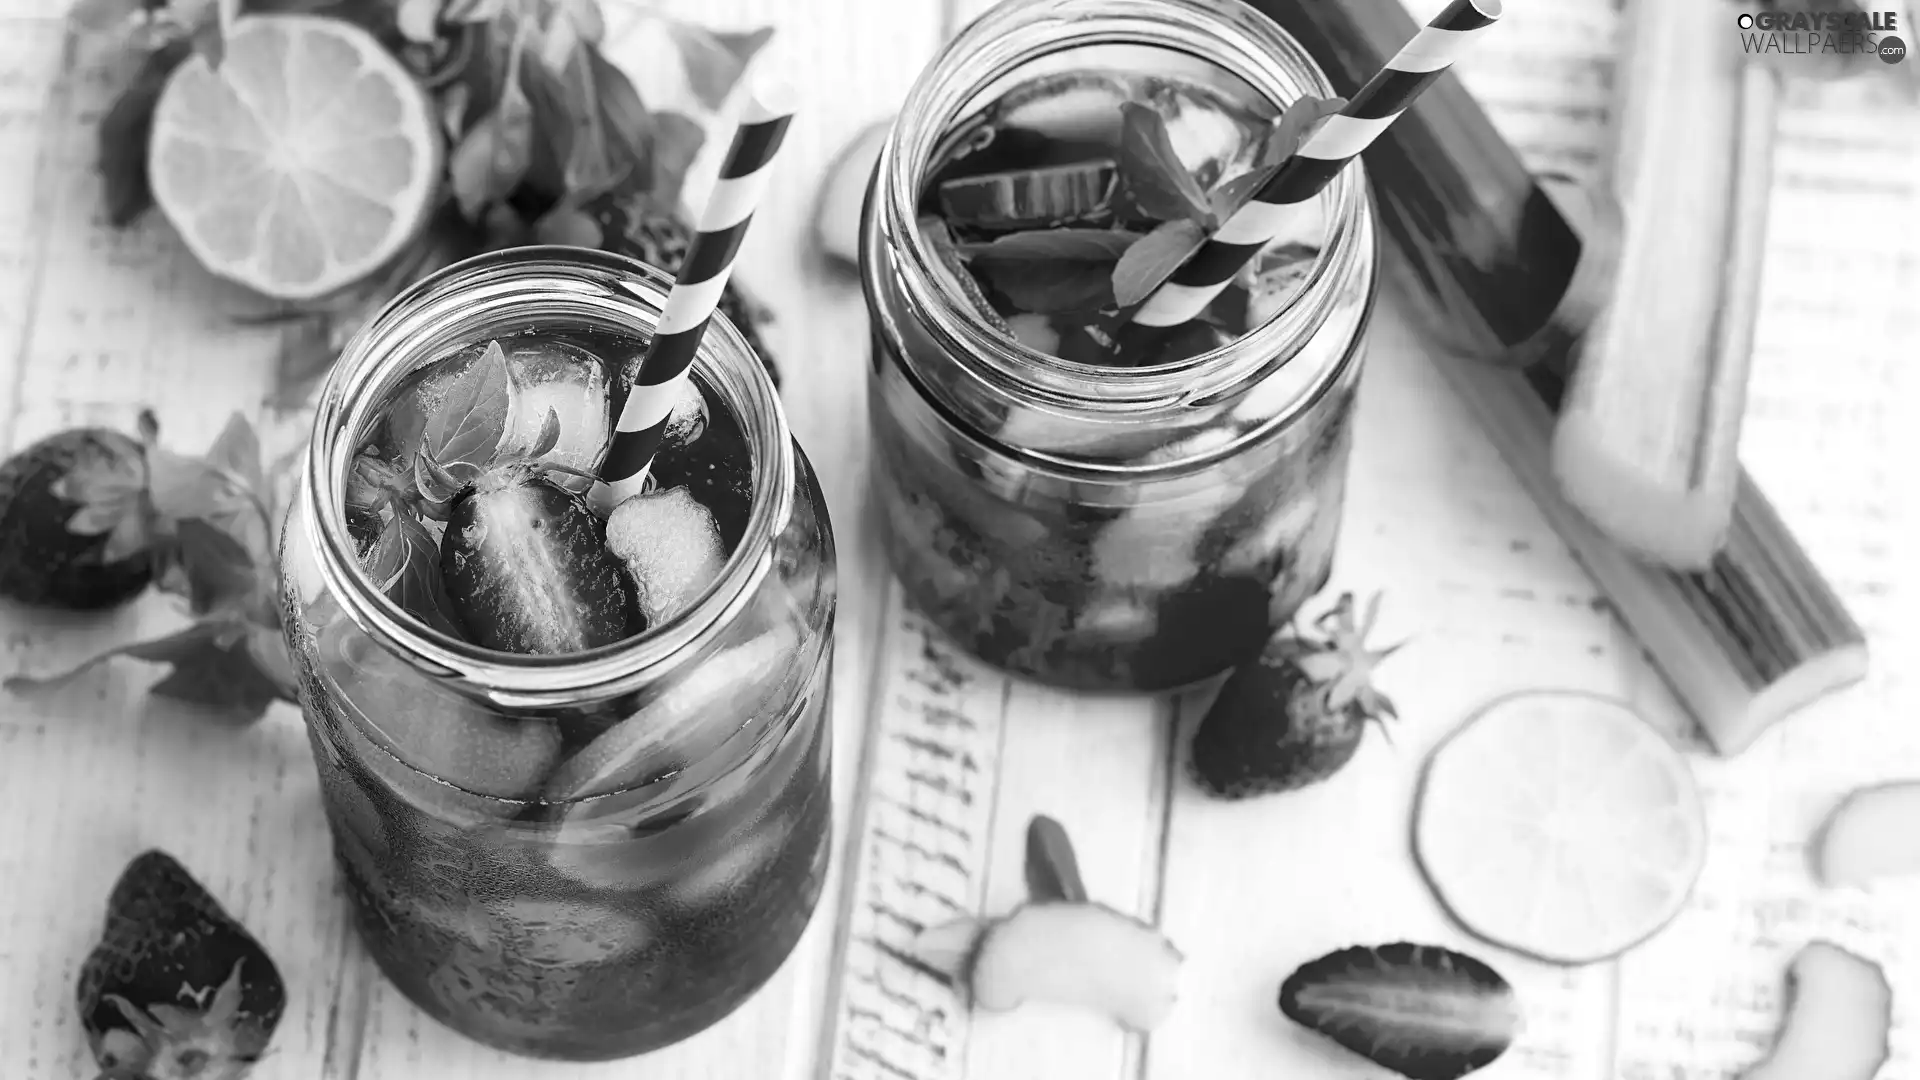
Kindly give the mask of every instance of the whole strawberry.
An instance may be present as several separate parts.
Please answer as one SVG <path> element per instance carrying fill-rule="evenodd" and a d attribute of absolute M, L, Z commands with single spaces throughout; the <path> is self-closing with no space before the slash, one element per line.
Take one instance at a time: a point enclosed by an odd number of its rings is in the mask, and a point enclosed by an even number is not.
<path fill-rule="evenodd" d="M 238 1080 L 265 1051 L 285 1006 L 282 978 L 266 952 L 172 856 L 152 849 L 130 862 L 110 895 L 102 937 L 82 967 L 76 994 L 81 1020 L 103 1080 Z"/>
<path fill-rule="evenodd" d="M 147 514 L 147 470 L 143 446 L 126 435 L 100 427 L 65 430 L 35 443 L 0 465 L 0 595 L 23 603 L 79 610 L 101 609 L 122 603 L 141 593 L 151 581 L 153 566 Z"/>
<path fill-rule="evenodd" d="M 1197 729 L 1190 746 L 1188 773 L 1207 792 L 1225 798 L 1240 798 L 1302 788 L 1329 778 L 1353 758 L 1368 722 L 1396 716 L 1392 703 L 1369 683 L 1375 667 L 1399 647 L 1370 651 L 1365 644 L 1377 616 L 1379 596 L 1371 600 L 1363 623 L 1356 625 L 1351 594 L 1343 594 L 1333 609 L 1321 617 L 1310 635 L 1288 631 L 1274 640 L 1259 659 L 1234 671 Z"/>

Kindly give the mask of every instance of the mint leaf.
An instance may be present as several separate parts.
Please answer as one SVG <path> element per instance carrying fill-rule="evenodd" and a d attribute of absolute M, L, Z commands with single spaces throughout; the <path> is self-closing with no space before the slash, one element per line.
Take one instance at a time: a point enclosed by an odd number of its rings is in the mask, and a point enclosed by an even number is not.
<path fill-rule="evenodd" d="M 194 614 L 205 615 L 216 612 L 242 612 L 250 614 L 259 583 L 259 564 L 242 542 L 213 524 L 198 518 L 181 521 L 176 526 L 175 557 L 181 576 L 170 591 L 183 591 Z"/>
<path fill-rule="evenodd" d="M 706 131 L 697 121 L 677 112 L 660 111 L 652 114 L 652 191 L 660 205 L 672 207 L 678 204 L 690 167 L 705 141 Z"/>
<path fill-rule="evenodd" d="M 431 532 L 410 514 L 397 513 L 395 517 L 406 552 L 405 566 L 385 592 L 395 603 L 430 627 L 456 639 L 463 636 L 449 614 L 453 608 L 446 594 L 439 566 L 440 549 Z"/>
<path fill-rule="evenodd" d="M 1054 229 L 1012 233 L 985 245 L 969 245 L 962 251 L 970 257 L 972 266 L 986 276 L 995 288 L 1024 310 L 1042 315 L 1095 310 L 1113 304 L 1112 270 L 1128 247 L 1140 238 L 1137 234 L 1116 230 L 1088 229 Z"/>
<path fill-rule="evenodd" d="M 606 137 L 608 160 L 615 172 L 634 180 L 651 177 L 652 133 L 649 113 L 627 75 L 595 49 L 585 51 L 590 70 L 594 92 Z"/>
<path fill-rule="evenodd" d="M 1150 107 L 1130 101 L 1122 105 L 1122 126 L 1118 162 L 1123 189 L 1133 205 L 1146 215 L 1164 221 L 1189 219 L 1204 223 L 1210 230 L 1214 225 L 1205 192 L 1174 150 L 1164 118 Z"/>
<path fill-rule="evenodd" d="M 13 675 L 2 684 L 8 692 L 19 694 L 52 691 L 69 685 L 101 663 L 120 656 L 173 666 L 173 671 L 150 688 L 150 693 L 225 712 L 245 721 L 257 720 L 275 699 L 294 700 L 276 680 L 263 672 L 249 648 L 249 638 L 260 630 L 245 621 L 231 618 L 204 619 L 169 635 L 108 650 L 66 670 L 45 676 Z"/>
<path fill-rule="evenodd" d="M 695 24 L 669 18 L 666 29 L 681 53 L 689 86 L 698 100 L 711 111 L 720 109 L 743 74 L 748 62 L 766 43 L 772 34 L 772 28 L 763 28 L 744 34 L 731 34 L 724 37 Z"/>
<path fill-rule="evenodd" d="M 454 150 L 448 165 L 454 194 L 461 212 L 469 221 L 479 221 L 487 208 L 512 193 L 532 166 L 534 129 L 532 108 L 519 76 L 525 38 L 515 37 L 497 105 L 469 130 Z"/>
<path fill-rule="evenodd" d="M 540 432 L 527 452 L 528 458 L 537 458 L 549 452 L 557 445 L 560 435 L 560 421 L 556 410 L 550 407 L 547 413 Z"/>
<path fill-rule="evenodd" d="M 1257 153 L 1255 167 L 1222 182 L 1209 194 L 1209 203 L 1218 220 L 1224 222 L 1247 203 L 1297 150 L 1320 121 L 1344 107 L 1347 99 L 1337 97 L 1329 99 L 1304 98 L 1295 102 L 1269 131 Z"/>
<path fill-rule="evenodd" d="M 107 220 L 118 229 L 134 223 L 152 204 L 147 158 L 154 112 L 160 94 L 173 70 L 192 52 L 189 44 L 183 41 L 167 44 L 145 56 L 132 80 L 101 119 L 97 129 L 98 170 L 103 181 Z"/>
<path fill-rule="evenodd" d="M 1347 99 L 1343 97 L 1327 98 L 1301 98 L 1288 108 L 1268 136 L 1257 160 L 1263 166 L 1277 167 L 1294 154 L 1321 120 L 1345 107 Z"/>
<path fill-rule="evenodd" d="M 1116 301 L 1122 308 L 1140 304 L 1204 243 L 1207 234 L 1197 222 L 1184 219 L 1164 222 L 1125 251 L 1112 272 L 1112 286 Z"/>
<path fill-rule="evenodd" d="M 503 435 L 511 401 L 512 387 L 504 351 L 497 340 L 488 342 L 482 356 L 467 368 L 424 427 L 422 448 L 433 461 L 444 466 L 460 461 L 481 468 L 493 458 Z"/>
<path fill-rule="evenodd" d="M 452 466 L 442 466 L 436 463 L 423 450 L 416 454 L 413 478 L 415 487 L 420 497 L 430 504 L 446 504 L 458 495 L 478 475 L 479 469 L 463 462 L 457 462 Z"/>

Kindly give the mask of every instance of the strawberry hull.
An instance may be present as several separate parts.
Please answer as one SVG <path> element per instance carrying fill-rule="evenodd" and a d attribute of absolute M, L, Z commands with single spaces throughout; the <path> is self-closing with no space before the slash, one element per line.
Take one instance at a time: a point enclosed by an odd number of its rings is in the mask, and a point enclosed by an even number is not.
<path fill-rule="evenodd" d="M 497 481 L 490 478 L 453 505 L 442 547 L 441 568 L 448 597 L 463 628 L 475 643 L 493 650 L 526 654 L 557 654 L 581 651 L 621 641 L 641 629 L 634 589 L 619 561 L 606 549 L 604 527 L 583 500 L 543 479 Z"/>
<path fill-rule="evenodd" d="M 95 1056 L 103 1070 L 126 1070 L 131 1075 L 196 1075 L 171 1071 L 198 1052 L 211 1059 L 206 1075 L 234 1075 L 220 1070 L 253 1062 L 263 1053 L 285 1008 L 285 990 L 279 971 L 265 950 L 171 855 L 152 849 L 130 862 L 110 895 L 101 939 L 83 964 L 76 995 L 82 1023 Z"/>

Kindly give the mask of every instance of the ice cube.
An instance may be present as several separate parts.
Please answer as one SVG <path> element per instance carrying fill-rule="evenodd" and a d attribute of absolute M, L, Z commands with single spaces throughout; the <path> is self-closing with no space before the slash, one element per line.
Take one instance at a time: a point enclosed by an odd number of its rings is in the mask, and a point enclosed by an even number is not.
<path fill-rule="evenodd" d="M 698 440 L 708 426 L 708 413 L 706 400 L 698 385 L 691 379 L 681 379 L 678 385 L 677 398 L 667 418 L 661 445 L 661 450 L 679 450 Z"/>
<path fill-rule="evenodd" d="M 1116 129 L 1122 105 L 1133 96 L 1126 79 L 1097 72 L 1076 71 L 1036 80 L 1013 90 L 1001 104 L 997 124 L 998 128 L 1027 130 L 1066 142 L 1109 142 Z"/>
<path fill-rule="evenodd" d="M 633 496 L 614 509 L 607 522 L 606 546 L 624 561 L 637 587 L 640 607 L 650 627 L 658 627 L 686 609 L 722 572 L 727 556 L 714 516 L 685 486 Z"/>
<path fill-rule="evenodd" d="M 1040 314 L 1022 313 L 1009 317 L 1006 321 L 1013 337 L 1023 345 L 1043 354 L 1056 355 L 1060 343 L 1060 335 L 1054 328 L 1049 317 Z"/>
<path fill-rule="evenodd" d="M 1164 589 L 1177 587 L 1191 581 L 1199 571 L 1195 557 L 1199 542 L 1219 514 L 1242 494 L 1237 485 L 1216 480 L 1200 488 L 1188 481 L 1188 486 L 1177 498 L 1170 496 L 1136 504 L 1102 526 L 1092 545 L 1092 572 L 1097 583 L 1107 587 Z M 1210 453 L 1230 443 L 1237 435 L 1231 427 L 1207 428 L 1143 455 L 1141 465 L 1166 464 Z"/>
<path fill-rule="evenodd" d="M 624 790 L 658 768 L 659 746 L 687 724 L 721 713 L 743 723 L 757 716 L 783 682 L 799 638 L 792 625 L 783 623 L 755 637 L 692 662 L 691 669 L 674 675 L 675 681 L 633 715 L 607 730 L 552 771 L 544 787 L 548 799 L 563 801 Z"/>
<path fill-rule="evenodd" d="M 560 342 L 514 344 L 507 352 L 510 372 L 517 391 L 500 451 L 503 456 L 532 450 L 540 436 L 550 410 L 559 418 L 559 441 L 540 459 L 589 473 L 597 469 L 611 438 L 610 400 L 607 373 L 600 361 L 585 350 Z M 586 489 L 593 481 L 583 477 L 556 475 L 551 478 L 561 486 L 578 492 Z"/>
<path fill-rule="evenodd" d="M 1318 502 L 1310 492 L 1298 492 L 1282 498 L 1257 527 L 1240 537 L 1221 558 L 1221 572 L 1231 575 L 1255 576 L 1271 572 L 1276 563 L 1275 556 L 1283 550 L 1295 547 L 1314 523 L 1318 510 Z"/>
<path fill-rule="evenodd" d="M 1157 85 L 1148 93 L 1148 102 L 1165 122 L 1172 147 L 1180 159 L 1206 187 L 1253 167 L 1267 123 L 1250 111 L 1230 104 L 1217 93 L 1182 83 L 1156 81 Z"/>

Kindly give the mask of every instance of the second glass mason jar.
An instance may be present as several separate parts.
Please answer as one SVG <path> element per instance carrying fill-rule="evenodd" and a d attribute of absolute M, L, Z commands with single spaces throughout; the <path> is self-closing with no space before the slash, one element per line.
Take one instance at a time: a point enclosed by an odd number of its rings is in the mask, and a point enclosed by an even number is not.
<path fill-rule="evenodd" d="M 970 24 L 926 70 L 903 105 L 878 163 L 861 231 L 862 280 L 875 330 L 868 399 L 874 442 L 872 479 L 893 567 L 914 606 L 973 654 L 1004 670 L 1069 688 L 1161 691 L 1199 682 L 1251 657 L 1328 578 L 1341 514 L 1354 399 L 1376 287 L 1376 232 L 1359 162 L 1290 213 L 1278 235 L 1199 318 L 1167 330 L 1118 325 L 1118 300 L 1082 274 L 1153 228 L 1127 187 L 1139 165 L 1141 105 L 1217 215 L 1238 174 L 1267 164 L 1274 118 L 1302 97 L 1331 98 L 1330 83 L 1301 48 L 1265 17 L 1233 0 L 1008 0 Z M 1068 247 L 1033 234 L 1073 228 Z"/>
<path fill-rule="evenodd" d="M 642 1053 L 699 1032 L 732 1011 L 780 967 L 808 922 L 822 887 L 831 836 L 828 703 L 836 595 L 833 536 L 815 477 L 789 432 L 771 382 L 738 332 L 716 317 L 692 371 L 706 402 L 706 428 L 680 457 L 663 448 L 652 475 L 715 503 L 716 531 L 732 549 L 714 579 L 639 636 L 557 656 L 489 651 L 413 618 L 429 585 L 384 588 L 362 568 L 379 548 L 353 485 L 375 474 L 404 417 L 392 403 L 410 387 L 432 386 L 429 367 L 479 341 L 507 342 L 510 357 L 592 356 L 575 383 L 514 367 L 516 395 L 562 417 L 559 452 L 580 451 L 589 469 L 604 448 L 603 418 L 568 407 L 575 392 L 625 380 L 661 309 L 669 280 L 636 262 L 580 249 L 533 248 L 480 257 L 445 270 L 394 300 L 349 346 L 322 393 L 300 493 L 283 532 L 284 616 L 339 866 L 365 943 L 387 977 L 427 1013 L 473 1039 L 529 1056 L 598 1061 Z M 727 510 L 711 480 L 734 469 L 749 489 Z M 431 515 L 411 531 L 413 557 L 433 558 Z M 655 540 L 681 552 L 693 541 L 676 535 Z"/>

